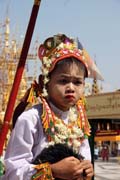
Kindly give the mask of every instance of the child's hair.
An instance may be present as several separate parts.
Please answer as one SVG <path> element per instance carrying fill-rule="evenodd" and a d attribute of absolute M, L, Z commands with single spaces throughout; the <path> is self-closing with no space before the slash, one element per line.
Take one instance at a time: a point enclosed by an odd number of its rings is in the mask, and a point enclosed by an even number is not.
<path fill-rule="evenodd" d="M 51 76 L 52 72 L 57 71 L 55 70 L 59 68 L 60 69 L 61 69 L 65 67 L 66 68 L 70 66 L 72 64 L 76 64 L 77 65 L 79 69 L 83 69 L 84 73 L 84 78 L 87 77 L 87 70 L 84 64 L 77 59 L 73 57 L 69 57 L 71 58 L 66 58 L 61 61 L 58 61 L 55 66 L 53 70 L 49 73 L 49 78 Z"/>

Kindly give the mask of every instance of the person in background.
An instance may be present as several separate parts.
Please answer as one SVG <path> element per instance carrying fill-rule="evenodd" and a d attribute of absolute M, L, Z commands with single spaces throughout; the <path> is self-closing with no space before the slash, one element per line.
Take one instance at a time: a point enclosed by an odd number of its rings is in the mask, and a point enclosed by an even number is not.
<path fill-rule="evenodd" d="M 99 148 L 96 146 L 95 145 L 94 152 L 94 159 L 97 160 L 99 156 Z"/>
<path fill-rule="evenodd" d="M 103 161 L 109 161 L 109 149 L 108 145 L 104 145 L 101 151 L 101 156 Z"/>
<path fill-rule="evenodd" d="M 94 62 L 90 58 L 88 54 L 81 44 L 63 34 L 58 34 L 45 40 L 43 44 L 40 45 L 39 50 L 39 57 L 42 63 L 42 68 L 41 66 L 42 73 L 40 77 L 39 85 L 31 88 L 28 99 L 33 98 L 31 97 L 36 91 L 40 102 L 29 109 L 24 111 L 14 122 L 14 128 L 12 132 L 6 152 L 5 159 L 5 173 L 3 180 L 13 179 L 14 180 L 35 180 L 39 179 L 44 180 L 52 179 L 56 178 L 70 180 L 83 180 L 83 171 L 86 176 L 86 180 L 90 180 L 93 175 L 93 166 L 91 162 L 91 156 L 88 138 L 90 135 L 90 126 L 87 119 L 83 95 L 84 95 L 85 78 L 88 77 L 102 78 Z M 81 160 L 72 156 L 64 158 L 57 162 L 52 164 L 47 162 L 45 163 L 33 164 L 34 161 L 43 149 L 58 143 L 65 144 L 73 149 L 74 153 L 81 154 L 85 159 Z"/>

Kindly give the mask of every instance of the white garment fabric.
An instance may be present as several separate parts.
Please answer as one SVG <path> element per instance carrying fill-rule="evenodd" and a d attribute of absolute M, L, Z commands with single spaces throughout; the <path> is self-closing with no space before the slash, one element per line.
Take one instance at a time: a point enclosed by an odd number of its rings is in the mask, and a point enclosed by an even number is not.
<path fill-rule="evenodd" d="M 98 156 L 99 154 L 99 149 L 97 148 L 94 149 L 94 154 Z"/>
<path fill-rule="evenodd" d="M 42 106 L 40 105 L 35 105 L 30 109 L 24 112 L 19 116 L 14 129 L 13 129 L 8 145 L 5 156 L 5 161 L 4 159 L 6 171 L 4 176 L 3 176 L 2 180 L 30 180 L 32 175 L 37 171 L 33 168 L 33 166 L 32 162 L 42 150 L 46 147 L 47 143 L 47 138 L 43 130 L 42 124 L 41 121 Z M 88 141 L 88 139 L 85 139 L 82 143 L 80 147 L 80 152 L 85 158 L 86 159 L 91 160 L 91 156 L 90 149 Z M 55 106 L 51 105 L 51 107 L 55 113 L 61 117 L 61 119 L 63 119 L 65 123 L 68 123 L 68 110 L 67 112 L 63 112 L 56 108 Z"/>

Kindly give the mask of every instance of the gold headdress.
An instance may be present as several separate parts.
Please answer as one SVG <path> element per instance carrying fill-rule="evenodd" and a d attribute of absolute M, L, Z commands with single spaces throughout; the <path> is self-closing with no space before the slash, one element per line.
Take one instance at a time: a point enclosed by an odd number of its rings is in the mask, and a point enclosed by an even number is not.
<path fill-rule="evenodd" d="M 47 39 L 46 39 L 44 43 L 40 45 L 38 52 L 39 57 L 42 62 L 42 72 L 44 76 L 48 75 L 48 73 L 52 71 L 54 68 L 57 62 L 70 57 L 74 57 L 80 61 L 85 65 L 87 72 L 87 77 L 103 80 L 103 78 L 100 72 L 94 62 L 90 57 L 86 50 L 84 49 L 79 41 L 75 41 L 75 39 L 70 38 L 63 34 L 58 34 L 54 36 Z"/>

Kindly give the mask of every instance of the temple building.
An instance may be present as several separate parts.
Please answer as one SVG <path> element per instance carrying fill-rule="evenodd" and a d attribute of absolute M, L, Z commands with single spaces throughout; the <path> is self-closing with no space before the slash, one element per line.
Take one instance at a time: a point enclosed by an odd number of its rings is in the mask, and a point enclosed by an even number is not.
<path fill-rule="evenodd" d="M 118 154 L 118 150 L 120 146 L 120 91 L 111 92 L 105 93 L 101 93 L 96 81 L 94 78 L 92 88 L 92 94 L 87 96 L 86 98 L 87 100 L 87 113 L 89 121 L 92 127 L 92 132 L 93 130 L 95 145 L 96 143 L 99 147 L 100 148 L 105 144 L 109 145 L 110 153 L 113 156 L 117 156 Z"/>

